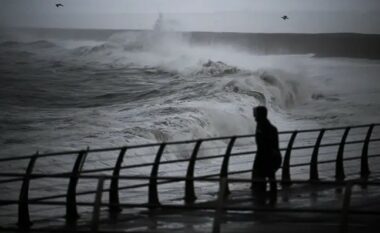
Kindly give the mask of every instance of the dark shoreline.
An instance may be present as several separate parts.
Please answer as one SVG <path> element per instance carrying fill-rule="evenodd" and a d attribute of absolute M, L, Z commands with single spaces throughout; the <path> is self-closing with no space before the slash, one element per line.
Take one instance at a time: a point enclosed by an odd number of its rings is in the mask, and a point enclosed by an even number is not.
<path fill-rule="evenodd" d="M 186 31 L 184 32 L 163 32 L 169 34 L 181 34 L 193 44 L 211 45 L 213 44 L 226 45 L 230 45 L 236 48 L 262 55 L 271 54 L 277 55 L 286 54 L 314 54 L 315 57 L 343 57 L 373 59 L 380 59 L 380 34 L 341 33 L 325 33 L 311 34 L 289 33 L 254 33 L 232 32 L 208 32 L 198 31 L 190 32 Z M 127 32 L 145 32 L 149 33 L 154 31 L 148 30 L 94 29 L 64 29 L 42 28 L 2 28 L 0 31 L 7 32 L 25 32 L 49 38 L 57 37 L 63 39 L 107 40 L 112 34 Z"/>

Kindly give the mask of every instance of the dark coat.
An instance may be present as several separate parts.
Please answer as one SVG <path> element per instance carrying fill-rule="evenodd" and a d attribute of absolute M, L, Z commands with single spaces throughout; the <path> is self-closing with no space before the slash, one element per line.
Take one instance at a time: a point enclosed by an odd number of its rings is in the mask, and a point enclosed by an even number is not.
<path fill-rule="evenodd" d="M 270 123 L 269 120 L 265 120 L 257 124 L 256 131 L 256 136 L 255 136 L 257 148 L 257 153 L 255 158 L 254 165 L 253 169 L 257 176 L 264 177 L 273 176 L 275 172 L 281 164 L 281 155 L 279 151 L 279 141 L 277 128 Z"/>

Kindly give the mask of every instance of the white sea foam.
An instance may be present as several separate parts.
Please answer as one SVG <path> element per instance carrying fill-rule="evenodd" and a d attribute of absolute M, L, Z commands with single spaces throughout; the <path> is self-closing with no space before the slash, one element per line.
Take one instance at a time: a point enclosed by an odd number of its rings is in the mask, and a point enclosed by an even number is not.
<path fill-rule="evenodd" d="M 37 42 L 32 40 L 17 42 L 11 49 L 8 45 L 1 48 L 9 53 L 23 50 L 34 55 L 30 58 L 25 56 L 12 58 L 29 65 L 30 73 L 14 73 L 12 79 L 22 78 L 37 88 L 20 93 L 33 98 L 28 99 L 34 114 L 19 116 L 14 106 L 19 103 L 19 96 L 14 96 L 12 91 L 4 89 L 3 94 L 10 121 L 23 119 L 32 130 L 38 127 L 38 131 L 20 132 L 6 128 L 14 138 L 25 138 L 23 146 L 26 152 L 34 142 L 31 138 L 37 133 L 41 137 L 38 145 L 41 150 L 51 150 L 50 145 L 58 143 L 63 150 L 94 143 L 100 147 L 127 143 L 138 143 L 253 133 L 255 125 L 252 116 L 252 106 L 265 105 L 269 107 L 269 116 L 280 130 L 361 123 L 378 122 L 379 108 L 378 102 L 380 90 L 377 80 L 380 64 L 376 61 L 334 58 L 314 58 L 310 55 L 257 55 L 233 46 L 219 43 L 211 44 L 196 44 L 191 41 L 188 34 L 174 32 L 166 33 L 157 31 L 141 31 L 119 32 L 112 35 L 106 40 L 77 40 L 57 39 Z M 56 130 L 51 131 L 47 125 L 32 123 L 36 120 L 43 122 L 47 116 L 46 108 L 59 108 L 59 106 L 66 106 L 58 112 L 49 112 L 55 119 Z M 5 149 L 8 154 L 20 149 L 20 145 L 13 144 L 11 139 L 5 139 Z M 4 67 L 4 71 L 13 72 L 12 66 Z M 79 114 L 72 114 L 73 109 L 81 109 Z M 38 75 L 39 79 L 30 79 Z"/>

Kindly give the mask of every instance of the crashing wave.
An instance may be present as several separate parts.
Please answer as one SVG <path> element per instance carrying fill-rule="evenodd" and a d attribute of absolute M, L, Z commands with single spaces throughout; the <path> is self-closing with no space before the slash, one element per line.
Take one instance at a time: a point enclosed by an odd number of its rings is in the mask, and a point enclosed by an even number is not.
<path fill-rule="evenodd" d="M 27 45 L 34 48 L 43 49 L 53 48 L 57 46 L 57 45 L 49 41 L 43 40 L 38 40 L 38 41 L 27 43 Z"/>
<path fill-rule="evenodd" d="M 5 41 L 1 43 L 0 42 L 0 47 L 9 47 L 7 48 L 14 47 L 22 46 L 24 47 L 26 46 L 30 48 L 42 49 L 46 49 L 56 47 L 57 45 L 51 42 L 44 40 L 40 40 L 32 42 L 24 43 L 26 42 L 10 41 Z"/>
<path fill-rule="evenodd" d="M 22 43 L 14 41 L 5 41 L 1 43 L 0 42 L 0 47 L 12 47 L 19 46 L 21 43 L 22 45 Z"/>
<path fill-rule="evenodd" d="M 74 55 L 88 55 L 100 53 L 107 55 L 111 53 L 112 49 L 116 48 L 113 45 L 106 43 L 103 44 L 95 46 L 84 46 L 77 48 L 74 50 L 73 51 Z"/>
<path fill-rule="evenodd" d="M 267 101 L 266 98 L 265 94 L 262 91 L 254 89 L 252 86 L 245 82 L 240 82 L 237 80 L 233 80 L 229 82 L 223 87 L 224 92 L 225 91 L 231 93 L 237 93 L 237 94 L 250 96 L 256 99 L 260 105 L 265 105 Z"/>
<path fill-rule="evenodd" d="M 301 78 L 297 77 L 297 75 L 280 70 L 259 70 L 254 73 L 257 76 L 262 80 L 265 86 L 266 91 L 270 94 L 271 97 L 269 102 L 275 103 L 274 106 L 278 106 L 282 108 L 290 108 L 304 101 L 309 98 L 310 94 L 309 89 L 303 82 L 300 82 Z"/>
<path fill-rule="evenodd" d="M 208 60 L 207 62 L 203 64 L 201 70 L 197 72 L 196 71 L 196 75 L 202 75 L 216 77 L 224 76 L 225 75 L 237 73 L 239 70 L 239 69 L 233 66 L 230 66 L 220 61 L 215 62 L 211 60 Z"/>

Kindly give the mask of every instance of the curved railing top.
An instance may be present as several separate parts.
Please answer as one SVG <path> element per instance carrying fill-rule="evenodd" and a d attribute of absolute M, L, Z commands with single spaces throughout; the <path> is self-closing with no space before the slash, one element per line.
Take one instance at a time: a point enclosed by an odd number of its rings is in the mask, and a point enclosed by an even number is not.
<path fill-rule="evenodd" d="M 120 150 L 124 148 L 132 149 L 152 147 L 160 146 L 162 144 L 171 145 L 186 144 L 195 143 L 198 141 L 206 142 L 211 141 L 224 140 L 234 138 L 232 137 L 239 138 L 243 138 L 254 137 L 256 134 L 244 134 L 240 135 L 225 136 L 217 137 L 203 138 L 188 140 L 183 140 L 164 142 L 151 143 L 147 144 L 128 145 L 113 147 L 101 148 L 91 149 L 88 147 L 87 149 L 77 150 L 64 151 L 60 152 L 55 152 L 38 154 L 38 158 L 44 157 L 57 156 L 64 155 L 77 154 L 83 151 L 87 151 L 88 153 L 93 152 L 104 152 L 115 151 Z M 285 134 L 290 134 L 294 132 L 303 133 L 318 132 L 322 130 L 327 131 L 338 130 L 342 130 L 348 128 L 354 129 L 357 128 L 363 128 L 373 126 L 380 126 L 380 123 L 373 123 L 371 124 L 367 124 L 348 126 L 332 127 L 312 129 L 294 130 L 280 131 L 279 133 L 280 135 Z M 28 159 L 32 158 L 35 154 L 21 156 L 0 158 L 0 163 L 8 161 Z"/>

